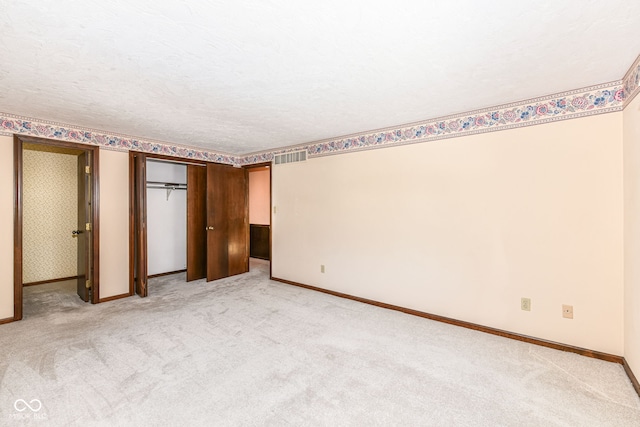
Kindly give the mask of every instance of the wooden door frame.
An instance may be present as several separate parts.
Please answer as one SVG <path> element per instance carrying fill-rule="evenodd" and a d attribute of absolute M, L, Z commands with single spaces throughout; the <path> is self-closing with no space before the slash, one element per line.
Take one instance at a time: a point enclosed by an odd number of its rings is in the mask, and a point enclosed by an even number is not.
<path fill-rule="evenodd" d="M 135 271 L 136 255 L 135 246 L 136 242 L 135 229 L 135 207 L 136 203 L 135 196 L 135 156 L 139 155 L 144 155 L 147 160 L 150 159 L 164 160 L 170 162 L 182 164 L 195 164 L 205 166 L 208 162 L 202 160 L 185 158 L 170 156 L 159 154 L 142 152 L 130 149 L 129 154 L 129 255 L 129 296 L 135 295 Z"/>
<path fill-rule="evenodd" d="M 248 173 L 250 173 L 250 169 L 258 168 L 262 168 L 268 166 L 269 172 L 269 193 L 270 219 L 269 248 L 269 278 L 273 279 L 272 271 L 273 259 L 272 243 L 273 237 L 273 223 L 272 218 L 273 214 L 272 193 L 273 186 L 272 182 L 272 178 L 273 162 L 263 162 L 249 165 L 245 165 L 244 168 L 248 170 Z M 249 184 L 249 180 L 247 176 L 247 187 L 248 197 L 250 197 Z M 247 216 L 251 215 L 250 214 L 249 209 L 249 200 L 247 200 Z"/>
<path fill-rule="evenodd" d="M 14 234 L 14 313 L 13 320 L 17 321 L 23 318 L 23 297 L 23 144 L 27 143 L 74 149 L 91 153 L 91 176 L 90 180 L 91 190 L 91 201 L 92 247 L 92 269 L 91 278 L 93 290 L 91 304 L 99 303 L 99 261 L 100 257 L 99 220 L 99 147 L 95 146 L 14 134 Z"/>
<path fill-rule="evenodd" d="M 147 208 L 146 173 L 147 161 L 145 153 L 138 153 L 130 157 L 133 162 L 135 180 L 134 185 L 136 198 L 134 201 L 134 216 L 135 226 L 134 233 L 135 239 L 134 246 L 135 250 L 134 255 L 134 269 L 137 280 L 134 280 L 134 287 L 135 293 L 142 297 L 147 297 L 148 265 L 148 261 L 147 220 Z"/>

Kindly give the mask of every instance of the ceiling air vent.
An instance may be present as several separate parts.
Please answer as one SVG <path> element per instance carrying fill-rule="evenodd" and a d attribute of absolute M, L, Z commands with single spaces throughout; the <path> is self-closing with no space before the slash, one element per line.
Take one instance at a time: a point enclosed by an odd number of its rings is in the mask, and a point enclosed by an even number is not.
<path fill-rule="evenodd" d="M 279 164 L 291 163 L 296 162 L 306 161 L 307 154 L 306 150 L 302 150 L 304 151 L 299 151 L 287 153 L 279 154 L 274 156 L 274 164 L 278 165 Z"/>

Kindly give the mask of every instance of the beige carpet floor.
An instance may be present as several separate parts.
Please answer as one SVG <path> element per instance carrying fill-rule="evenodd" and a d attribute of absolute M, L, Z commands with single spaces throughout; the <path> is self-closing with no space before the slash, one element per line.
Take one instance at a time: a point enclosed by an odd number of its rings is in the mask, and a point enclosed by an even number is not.
<path fill-rule="evenodd" d="M 210 283 L 200 281 L 185 283 L 183 274 L 150 280 L 150 296 L 145 299 L 134 297 L 97 305 L 83 304 L 74 296 L 73 283 L 45 285 L 25 289 L 25 320 L 0 326 L 0 425 L 83 426 L 263 426 L 368 426 L 373 425 L 426 426 L 640 426 L 640 402 L 621 366 L 427 320 L 267 280 L 269 265 L 255 260 L 250 273 Z"/>

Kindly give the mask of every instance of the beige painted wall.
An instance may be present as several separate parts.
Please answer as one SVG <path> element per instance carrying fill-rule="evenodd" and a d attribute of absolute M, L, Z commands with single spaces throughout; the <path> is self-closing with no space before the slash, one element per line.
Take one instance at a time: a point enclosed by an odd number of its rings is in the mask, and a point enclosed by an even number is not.
<path fill-rule="evenodd" d="M 640 270 L 635 265 L 640 253 L 640 146 L 640 96 L 624 112 L 423 144 L 313 159 L 303 163 L 276 166 L 274 170 L 274 253 L 273 270 L 274 276 L 543 338 L 617 354 L 624 354 L 636 373 L 640 368 Z M 101 298 L 128 293 L 128 153 L 101 150 L 100 212 L 101 216 Z M 0 320 L 13 316 L 13 187 L 0 187 Z M 0 178 L 13 182 L 12 137 L 0 136 L 0 146 L 6 154 L 0 157 Z M 623 274 L 622 128 L 624 132 L 624 258 L 626 262 Z M 574 304 L 575 320 L 560 318 L 560 304 Z M 532 297 L 532 312 L 521 312 L 518 303 L 521 296 Z M 320 274 L 319 265 L 326 265 L 326 273 Z"/>
<path fill-rule="evenodd" d="M 129 292 L 129 194 L 129 178 L 128 153 L 101 149 L 100 154 L 100 299 Z"/>
<path fill-rule="evenodd" d="M 72 238 L 71 231 L 77 229 L 77 218 L 78 196 L 77 192 L 78 158 L 74 155 L 30 150 L 23 150 L 23 283 L 27 283 L 77 276 L 77 240 Z"/>
<path fill-rule="evenodd" d="M 273 166 L 273 204 L 277 211 L 273 218 L 273 276 L 362 297 L 541 338 L 619 355 L 623 354 L 623 263 L 622 112 L 440 141 L 312 159 L 306 162 Z M 574 305 L 574 320 L 561 317 L 561 304 Z M 532 298 L 532 311 L 520 310 L 520 297 Z M 326 273 L 320 273 L 320 264 L 326 265 Z"/>
<path fill-rule="evenodd" d="M 7 185 L 14 182 L 13 171 L 13 137 L 5 136 L 0 135 L 0 149 L 2 153 L 0 157 L 0 182 L 7 184 L 0 186 L 0 320 L 14 317 L 13 316 L 13 208 L 14 204 L 13 185 Z"/>
<path fill-rule="evenodd" d="M 270 225 L 270 172 L 268 169 L 249 171 L 249 202 L 250 224 L 266 225 Z"/>
<path fill-rule="evenodd" d="M 624 112 L 624 182 L 625 216 L 624 256 L 625 262 L 624 277 L 625 285 L 624 298 L 625 302 L 624 311 L 625 319 L 624 323 L 625 345 L 624 356 L 637 377 L 640 378 L 640 96 L 637 96 L 626 108 Z"/>

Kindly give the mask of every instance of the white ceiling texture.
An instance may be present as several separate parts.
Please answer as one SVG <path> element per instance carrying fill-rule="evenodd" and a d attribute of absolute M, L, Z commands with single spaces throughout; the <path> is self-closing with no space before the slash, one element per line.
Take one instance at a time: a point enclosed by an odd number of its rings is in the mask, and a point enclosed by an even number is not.
<path fill-rule="evenodd" d="M 289 1 L 281 0 L 232 1 L 142 0 L 69 0 L 47 1 L 0 0 L 0 112 L 235 154 L 246 154 L 453 114 L 621 79 L 640 52 L 640 0 L 557 0 L 530 2 L 507 0 L 478 1 L 358 0 Z"/>

